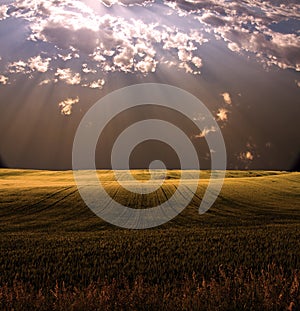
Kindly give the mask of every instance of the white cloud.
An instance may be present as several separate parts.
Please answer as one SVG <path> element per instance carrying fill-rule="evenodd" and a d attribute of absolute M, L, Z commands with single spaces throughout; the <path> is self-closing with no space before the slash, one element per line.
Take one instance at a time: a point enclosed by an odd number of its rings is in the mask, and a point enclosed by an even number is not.
<path fill-rule="evenodd" d="M 193 69 L 189 66 L 189 64 L 185 62 L 180 62 L 182 63 L 179 63 L 178 67 L 182 69 L 185 69 L 185 72 L 188 73 L 193 73 Z"/>
<path fill-rule="evenodd" d="M 214 126 L 209 127 L 211 128 L 206 127 L 198 134 L 193 137 L 197 138 L 201 138 L 206 137 L 209 133 L 214 132 L 218 131 L 217 130 Z"/>
<path fill-rule="evenodd" d="M 229 42 L 228 45 L 227 45 L 230 50 L 234 52 L 239 52 L 240 50 L 240 48 L 237 44 L 233 42 Z"/>
<path fill-rule="evenodd" d="M 100 2 L 101 3 L 107 7 L 110 7 L 115 4 L 119 4 L 121 3 L 117 0 L 99 0 Z"/>
<path fill-rule="evenodd" d="M 39 86 L 45 85 L 50 83 L 52 81 L 50 79 L 46 79 L 42 81 L 39 83 Z"/>
<path fill-rule="evenodd" d="M 11 12 L 12 17 L 24 19 L 29 22 L 30 34 L 27 38 L 36 42 L 42 41 L 54 44 L 58 51 L 66 50 L 72 47 L 77 51 L 76 55 L 71 53 L 65 54 L 58 52 L 54 59 L 60 58 L 65 61 L 78 56 L 82 51 L 87 53 L 92 61 L 97 61 L 102 71 L 142 72 L 144 74 L 155 71 L 160 62 L 160 58 L 156 56 L 157 52 L 161 51 L 161 47 L 165 50 L 165 54 L 171 63 L 175 61 L 177 68 L 182 69 L 188 73 L 197 74 L 201 73 L 193 69 L 202 67 L 201 57 L 191 52 L 197 50 L 196 45 L 200 45 L 207 41 L 198 29 L 180 30 L 173 26 L 168 26 L 163 23 L 145 21 L 143 17 L 126 19 L 117 15 L 101 14 L 79 0 L 67 1 L 57 0 L 57 5 L 54 6 L 51 0 L 35 0 L 37 1 L 20 0 L 12 5 L 15 9 Z M 121 1 L 107 0 L 101 3 L 109 6 L 113 4 L 132 5 L 145 5 L 153 1 L 138 0 L 134 1 L 125 0 Z M 178 59 L 173 60 L 175 48 Z M 86 74 L 88 69 L 82 69 Z M 160 48 L 156 43 L 161 43 Z M 36 66 L 30 66 L 37 70 Z M 70 80 L 64 79 L 73 84 Z"/>
<path fill-rule="evenodd" d="M 76 85 L 80 84 L 81 80 L 81 77 L 79 73 L 73 73 L 71 69 L 70 68 L 60 69 L 62 68 L 57 68 L 57 72 L 56 70 L 55 76 L 57 76 L 59 80 L 65 81 L 68 84 L 72 85 Z"/>
<path fill-rule="evenodd" d="M 106 60 L 105 56 L 102 55 L 100 50 L 96 50 L 92 55 L 93 59 L 98 62 L 104 62 Z M 113 53 L 112 56 L 114 53 L 113 51 Z"/>
<path fill-rule="evenodd" d="M 224 102 L 229 105 L 233 104 L 232 103 L 231 97 L 229 93 L 227 92 L 223 92 L 225 93 L 220 94 L 223 98 Z"/>
<path fill-rule="evenodd" d="M 202 59 L 199 57 L 195 56 L 192 58 L 192 62 L 197 68 L 201 68 L 203 64 Z"/>
<path fill-rule="evenodd" d="M 31 71 L 36 71 L 44 73 L 44 72 L 48 71 L 49 66 L 51 58 L 42 58 L 40 55 L 29 58 L 26 62 L 22 60 L 21 60 L 9 63 L 8 66 L 8 71 L 11 73 L 23 73 L 25 74 L 33 72 Z"/>
<path fill-rule="evenodd" d="M 228 115 L 228 110 L 225 109 L 225 108 L 222 108 L 218 109 L 218 110 L 217 114 L 216 114 L 219 120 L 223 121 L 227 121 L 228 118 L 227 113 Z"/>
<path fill-rule="evenodd" d="M 28 61 L 28 66 L 31 70 L 35 71 L 43 72 L 43 73 L 48 71 L 48 69 L 51 58 L 45 58 L 43 59 L 39 54 L 38 56 L 30 58 Z"/>
<path fill-rule="evenodd" d="M 0 84 L 6 85 L 8 82 L 8 77 L 4 76 L 5 75 L 0 75 Z"/>
<path fill-rule="evenodd" d="M 27 63 L 21 60 L 14 62 L 8 64 L 8 69 L 10 73 L 26 73 L 26 71 Z"/>
<path fill-rule="evenodd" d="M 133 47 L 129 45 L 122 48 L 119 54 L 117 54 L 114 58 L 114 64 L 115 66 L 120 68 L 122 72 L 130 72 L 133 66 L 134 49 Z"/>
<path fill-rule="evenodd" d="M 238 157 L 239 160 L 246 161 L 252 161 L 254 158 L 254 156 L 252 152 L 251 151 L 247 151 L 245 152 L 241 152 Z"/>
<path fill-rule="evenodd" d="M 57 54 L 58 57 L 65 61 L 72 59 L 72 53 L 68 53 L 67 55 Z"/>
<path fill-rule="evenodd" d="M 102 89 L 105 83 L 105 80 L 103 79 L 99 79 L 96 81 L 94 81 L 89 84 L 89 87 L 93 89 L 99 88 L 97 89 Z"/>
<path fill-rule="evenodd" d="M 191 51 L 187 51 L 186 49 L 179 49 L 178 52 L 178 57 L 180 61 L 186 62 L 191 60 L 192 59 L 192 55 Z"/>
<path fill-rule="evenodd" d="M 90 69 L 86 63 L 85 63 L 83 64 L 82 65 L 82 71 L 87 74 L 88 73 L 95 73 L 98 71 L 94 69 Z"/>
<path fill-rule="evenodd" d="M 70 115 L 72 112 L 72 106 L 80 101 L 78 97 L 75 98 L 68 98 L 59 103 L 58 106 L 59 106 L 61 110 L 61 114 L 64 115 Z"/>
<path fill-rule="evenodd" d="M 157 63 L 158 62 L 154 59 L 148 56 L 147 55 L 144 59 L 135 64 L 135 69 L 138 71 L 143 72 L 141 73 L 155 72 L 156 67 Z"/>
<path fill-rule="evenodd" d="M 279 6 L 268 1 L 263 2 L 246 0 L 241 4 L 235 1 L 202 1 L 194 0 L 170 2 L 165 1 L 161 3 L 171 6 L 173 10 L 155 1 L 141 0 L 100 0 L 100 8 L 78 0 L 67 1 L 59 0 L 19 0 L 11 3 L 7 6 L 0 6 L 0 17 L 8 15 L 17 19 L 25 20 L 29 29 L 28 39 L 38 43 L 42 41 L 53 45 L 58 53 L 52 59 L 60 58 L 65 61 L 79 57 L 83 52 L 89 56 L 85 63 L 98 62 L 97 67 L 104 72 L 120 71 L 125 72 L 140 72 L 146 74 L 155 71 L 160 64 L 169 64 L 189 74 L 200 74 L 199 68 L 203 66 L 199 46 L 209 41 L 213 36 L 217 39 L 225 42 L 229 50 L 239 53 L 252 53 L 259 61 L 268 66 L 277 66 L 282 69 L 291 68 L 300 71 L 299 46 L 299 37 L 298 33 L 290 34 L 283 34 L 272 30 L 269 26 L 287 18 L 298 18 L 296 12 L 300 5 L 287 3 Z M 114 8 L 108 9 L 101 6 L 145 6 L 151 3 L 151 13 L 156 12 L 151 19 L 149 14 L 126 14 L 126 8 L 116 7 L 118 14 L 109 14 Z M 45 70 L 45 63 L 39 65 L 27 63 L 24 67 L 20 64 L 11 69 L 13 73 L 20 72 L 26 73 L 28 69 L 39 71 Z M 80 74 L 72 80 L 64 79 L 72 84 L 79 84 Z M 173 19 L 171 23 L 163 17 L 171 12 Z M 82 69 L 84 73 L 88 73 L 88 67 Z M 8 6 L 12 9 L 7 11 Z"/>
<path fill-rule="evenodd" d="M 9 15 L 7 13 L 8 8 L 7 5 L 0 5 L 0 20 L 2 20 L 6 19 Z"/>

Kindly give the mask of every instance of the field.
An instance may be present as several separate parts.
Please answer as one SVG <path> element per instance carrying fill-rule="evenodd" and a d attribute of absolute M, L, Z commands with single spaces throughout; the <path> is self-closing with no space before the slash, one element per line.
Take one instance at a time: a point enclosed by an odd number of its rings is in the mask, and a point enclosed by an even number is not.
<path fill-rule="evenodd" d="M 214 205 L 206 214 L 199 215 L 196 207 L 208 183 L 209 172 L 201 172 L 201 180 L 197 193 L 188 207 L 173 220 L 159 227 L 146 230 L 127 230 L 110 225 L 94 215 L 81 199 L 74 182 L 72 172 L 64 172 L 0 169 L 0 310 L 15 310 L 300 310 L 300 173 L 271 171 L 228 171 L 221 193 Z M 108 193 L 114 193 L 115 199 L 131 207 L 142 208 L 145 204 L 143 196 L 125 196 L 124 189 L 118 188 L 111 171 L 100 171 L 101 178 L 108 184 Z M 161 189 L 146 199 L 152 204 L 164 201 L 177 185 L 180 171 L 169 171 L 167 180 Z M 135 178 L 143 180 L 148 178 L 147 171 L 134 171 Z"/>

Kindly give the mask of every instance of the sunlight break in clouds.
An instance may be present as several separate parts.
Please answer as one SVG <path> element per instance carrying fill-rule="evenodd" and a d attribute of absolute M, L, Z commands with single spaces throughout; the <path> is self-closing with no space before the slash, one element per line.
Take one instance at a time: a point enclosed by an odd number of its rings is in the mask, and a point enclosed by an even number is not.
<path fill-rule="evenodd" d="M 266 67 L 276 66 L 282 69 L 292 68 L 300 71 L 300 58 L 298 53 L 300 46 L 298 33 L 281 33 L 272 29 L 286 18 L 299 19 L 297 12 L 300 6 L 296 4 L 284 3 L 280 5 L 264 2 L 246 0 L 242 3 L 235 1 L 175 1 L 170 5 L 170 1 L 140 0 L 100 0 L 96 6 L 89 5 L 89 1 L 37 0 L 19 0 L 8 4 L 0 5 L 0 20 L 13 18 L 26 23 L 25 39 L 37 46 L 52 46 L 52 52 L 41 51 L 47 58 L 33 55 L 27 59 L 11 60 L 6 65 L 9 73 L 17 73 L 30 74 L 34 71 L 43 72 L 57 68 L 48 68 L 57 61 L 72 62 L 75 58 L 84 73 L 95 74 L 92 80 L 98 79 L 97 72 L 108 74 L 114 72 L 151 74 L 156 73 L 162 63 L 188 74 L 198 75 L 201 73 L 199 69 L 206 65 L 206 60 L 199 47 L 203 45 L 210 45 L 217 41 L 223 41 L 228 50 L 243 56 L 248 56 L 250 52 L 255 59 Z M 82 81 L 80 74 L 60 71 L 55 74 L 58 79 L 70 85 L 79 85 Z M 226 104 L 231 104 L 230 94 L 225 92 L 222 95 Z M 155 14 L 151 19 L 150 11 Z M 53 83 L 58 81 L 52 76 Z M 82 66 L 88 63 L 88 67 Z"/>
<path fill-rule="evenodd" d="M 72 106 L 77 103 L 79 102 L 79 97 L 75 97 L 77 98 L 68 98 L 59 103 L 58 105 L 61 109 L 61 114 L 64 115 L 71 115 L 72 111 Z"/>

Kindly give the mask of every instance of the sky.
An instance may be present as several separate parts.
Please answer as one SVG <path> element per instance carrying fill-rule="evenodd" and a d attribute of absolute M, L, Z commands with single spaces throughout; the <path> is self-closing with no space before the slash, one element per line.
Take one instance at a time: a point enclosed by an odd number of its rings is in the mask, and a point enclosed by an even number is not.
<path fill-rule="evenodd" d="M 227 151 L 227 169 L 262 169 L 291 170 L 299 161 L 300 147 L 299 115 L 300 111 L 300 5 L 298 0 L 283 1 L 279 0 L 247 0 L 241 1 L 219 0 L 206 1 L 126 0 L 0 0 L 0 167 L 47 169 L 70 169 L 72 164 L 72 146 L 75 133 L 81 119 L 91 106 L 104 96 L 117 89 L 134 84 L 150 82 L 170 84 L 190 92 L 202 101 L 212 113 L 223 133 Z M 170 118 L 179 126 L 183 127 L 196 147 L 202 167 L 209 168 L 210 156 L 205 143 L 206 136 L 215 134 L 212 127 L 197 133 L 188 121 L 170 111 L 162 111 L 145 111 L 125 112 L 109 125 L 99 142 L 96 154 L 96 163 L 99 168 L 110 168 L 109 153 L 115 139 L 127 125 L 149 116 Z M 146 166 L 153 157 L 162 157 L 170 168 L 178 167 L 178 159 L 171 148 L 156 141 L 149 141 L 134 150 L 131 160 L 132 167 L 141 168 Z"/>

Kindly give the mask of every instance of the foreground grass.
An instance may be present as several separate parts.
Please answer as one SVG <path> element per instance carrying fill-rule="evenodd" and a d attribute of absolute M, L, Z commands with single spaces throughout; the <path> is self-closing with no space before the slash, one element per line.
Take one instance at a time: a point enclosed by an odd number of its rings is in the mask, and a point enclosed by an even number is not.
<path fill-rule="evenodd" d="M 205 280 L 205 278 L 197 279 L 194 273 L 191 278 L 186 278 L 171 289 L 160 285 L 153 285 L 145 283 L 142 277 L 137 277 L 132 284 L 126 278 L 114 279 L 110 282 L 98 280 L 81 289 L 74 287 L 66 287 L 64 283 L 57 283 L 53 289 L 46 288 L 36 291 L 34 287 L 23 282 L 15 281 L 12 286 L 3 285 L 0 289 L 0 305 L 1 309 L 30 310 L 174 310 L 231 310 L 297 310 L 300 297 L 300 290 L 299 286 L 300 272 L 295 272 L 291 277 L 287 278 L 281 269 L 273 265 L 256 275 L 250 270 L 237 269 L 229 273 L 220 266 L 218 279 Z"/>
<path fill-rule="evenodd" d="M 0 205 L 0 309 L 19 310 L 173 310 L 280 310 L 300 308 L 299 285 L 300 251 L 300 173 L 250 171 L 242 172 L 235 171 L 229 172 L 220 196 L 213 207 L 206 214 L 199 216 L 196 207 L 205 189 L 210 172 L 203 172 L 198 192 L 189 206 L 178 217 L 161 227 L 143 231 L 125 230 L 110 225 L 95 216 L 80 199 L 70 172 L 57 172 L 10 170 L 0 170 Z M 172 187 L 180 175 L 179 171 L 171 171 L 165 188 Z M 140 205 L 140 198 L 123 196 L 129 206 Z M 101 172 L 103 178 L 115 189 L 112 173 Z M 135 171 L 137 179 L 147 179 L 147 172 Z M 151 201 L 161 200 L 162 192 L 157 192 Z"/>

